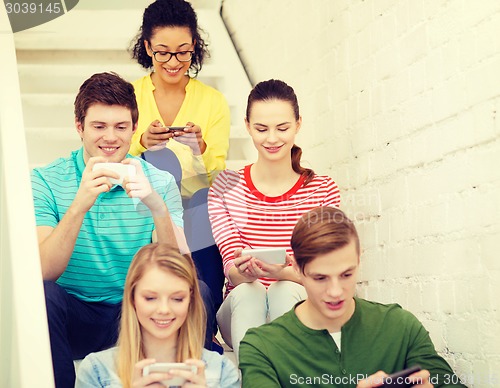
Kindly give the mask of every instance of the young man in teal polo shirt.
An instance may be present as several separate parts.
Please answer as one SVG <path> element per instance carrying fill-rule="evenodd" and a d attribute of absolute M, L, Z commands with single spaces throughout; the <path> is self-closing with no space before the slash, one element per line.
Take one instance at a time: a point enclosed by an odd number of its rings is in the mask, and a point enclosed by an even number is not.
<path fill-rule="evenodd" d="M 240 366 L 244 388 L 281 387 L 347 387 L 370 388 L 382 385 L 382 378 L 390 374 L 418 364 L 423 370 L 410 375 L 407 380 L 414 387 L 463 387 L 446 361 L 437 354 L 428 333 L 416 317 L 396 304 L 384 305 L 354 297 L 358 275 L 360 251 L 359 239 L 354 225 L 341 210 L 331 207 L 318 207 L 303 215 L 295 227 L 290 242 L 294 253 L 294 267 L 307 293 L 307 299 L 299 303 L 290 311 L 271 323 L 248 331 L 240 345 Z"/>
<path fill-rule="evenodd" d="M 56 387 L 73 387 L 75 379 L 73 359 L 83 358 L 89 353 L 113 346 L 116 341 L 124 282 L 130 262 L 137 250 L 152 241 L 165 242 L 177 247 L 184 252 L 188 251 L 183 231 L 181 198 L 174 178 L 168 173 L 157 169 L 143 160 L 127 154 L 138 120 L 138 111 L 133 86 L 114 73 L 94 74 L 83 83 L 75 100 L 75 126 L 83 144 L 82 148 L 71 153 L 70 157 L 57 159 L 46 167 L 33 169 L 32 182 L 41 264 L 44 284 Z M 120 163 L 131 166 L 134 172 L 125 175 L 122 182 L 113 184 L 121 175 L 109 169 L 93 169 L 97 164 L 104 162 Z"/>

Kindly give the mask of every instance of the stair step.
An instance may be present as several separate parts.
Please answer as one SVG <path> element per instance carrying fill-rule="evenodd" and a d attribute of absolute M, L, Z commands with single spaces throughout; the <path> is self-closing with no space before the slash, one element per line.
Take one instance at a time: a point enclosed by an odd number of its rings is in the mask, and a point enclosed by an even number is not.
<path fill-rule="evenodd" d="M 80 86 L 87 78 L 96 73 L 112 71 L 117 73 L 125 79 L 131 82 L 147 74 L 149 74 L 135 63 L 125 64 L 111 64 L 94 62 L 87 64 L 42 64 L 42 65 L 22 63 L 18 65 L 18 70 L 20 78 L 21 93 L 46 93 L 49 91 L 52 93 L 71 93 L 76 94 Z M 198 76 L 199 80 L 221 91 L 224 75 L 220 70 L 213 66 L 207 65 L 202 70 Z M 43 77 L 39 76 L 43 73 Z"/>
<path fill-rule="evenodd" d="M 105 6 L 98 0 L 88 0 L 66 14 L 52 21 L 14 35 L 22 96 L 24 120 L 31 166 L 44 165 L 61 156 L 66 158 L 72 150 L 81 147 L 81 142 L 74 128 L 74 99 L 81 83 L 92 74 L 105 71 L 115 71 L 127 80 L 132 81 L 148 73 L 131 58 L 127 50 L 139 28 L 144 8 L 142 3 L 133 9 L 136 0 L 124 0 L 131 9 L 97 9 L 123 0 L 111 0 Z M 256 152 L 244 126 L 244 110 L 251 85 L 219 14 L 221 0 L 193 0 L 200 25 L 207 33 L 211 57 L 206 60 L 198 79 L 222 92 L 227 99 L 231 112 L 231 133 L 228 160 L 228 168 L 238 169 L 255 159 Z"/>

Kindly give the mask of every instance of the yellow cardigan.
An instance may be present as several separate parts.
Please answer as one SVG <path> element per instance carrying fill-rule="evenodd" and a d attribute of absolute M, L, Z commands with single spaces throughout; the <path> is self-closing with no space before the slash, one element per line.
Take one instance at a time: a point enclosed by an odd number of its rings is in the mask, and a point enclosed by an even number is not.
<path fill-rule="evenodd" d="M 182 167 L 181 193 L 184 198 L 189 198 L 199 189 L 208 187 L 217 173 L 225 169 L 225 162 L 229 146 L 230 122 L 230 111 L 225 98 L 222 93 L 196 79 L 191 78 L 186 86 L 186 94 L 182 105 L 172 125 L 177 126 L 183 126 L 190 121 L 201 127 L 202 135 L 207 147 L 203 154 L 199 156 L 194 156 L 191 148 L 172 139 L 165 145 L 175 153 Z M 152 122 L 157 119 L 164 124 L 155 101 L 153 93 L 155 88 L 149 74 L 132 83 L 134 87 L 139 111 L 139 117 L 138 128 L 132 139 L 130 154 L 137 156 L 146 150 L 140 143 L 141 136 Z"/>

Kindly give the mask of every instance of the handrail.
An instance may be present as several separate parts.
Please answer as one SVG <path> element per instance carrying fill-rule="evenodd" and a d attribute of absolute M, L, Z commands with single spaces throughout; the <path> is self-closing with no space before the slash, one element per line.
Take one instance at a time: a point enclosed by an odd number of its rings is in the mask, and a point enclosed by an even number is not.
<path fill-rule="evenodd" d="M 0 350 L 0 387 L 39 388 L 54 388 L 54 383 L 40 263 L 36 232 L 33 201 L 31 191 L 26 143 L 21 105 L 21 100 L 14 41 L 5 7 L 1 1 L 0 10 L 0 104 Z"/>

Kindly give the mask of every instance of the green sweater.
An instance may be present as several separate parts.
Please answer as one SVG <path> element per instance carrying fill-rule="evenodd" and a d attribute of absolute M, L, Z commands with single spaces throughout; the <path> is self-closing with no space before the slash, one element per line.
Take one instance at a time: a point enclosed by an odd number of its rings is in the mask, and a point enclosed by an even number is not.
<path fill-rule="evenodd" d="M 269 324 L 248 330 L 240 345 L 239 366 L 242 372 L 242 388 L 299 387 L 355 387 L 360 380 L 380 370 L 390 374 L 416 364 L 431 372 L 430 382 L 436 387 L 465 387 L 461 384 L 453 384 L 458 380 L 448 363 L 437 354 L 428 333 L 416 317 L 396 304 L 386 305 L 355 298 L 356 307 L 353 316 L 341 329 L 341 352 L 327 330 L 314 330 L 307 327 L 299 321 L 293 309 Z"/>

